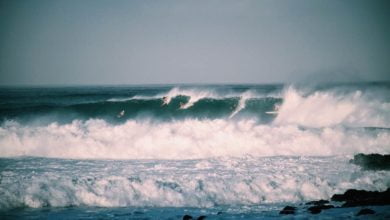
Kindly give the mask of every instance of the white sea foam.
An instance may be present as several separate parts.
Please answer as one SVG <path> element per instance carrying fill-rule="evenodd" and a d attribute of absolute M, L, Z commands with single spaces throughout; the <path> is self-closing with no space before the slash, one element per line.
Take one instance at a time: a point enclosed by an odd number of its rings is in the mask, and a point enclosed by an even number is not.
<path fill-rule="evenodd" d="M 353 129 L 342 127 L 331 127 L 316 129 L 303 129 L 295 125 L 259 125 L 253 120 L 201 120 L 189 119 L 187 120 L 158 123 L 152 122 L 131 120 L 119 125 L 110 124 L 102 120 L 74 121 L 69 124 L 60 125 L 55 123 L 46 126 L 24 125 L 14 122 L 4 123 L 0 128 L 0 156 L 4 157 L 23 156 L 31 156 L 69 158 L 101 158 L 124 159 L 181 159 L 204 158 L 224 156 L 243 156 L 247 155 L 262 156 L 291 155 L 348 155 L 360 152 L 365 153 L 390 153 L 390 132 L 386 129 Z"/>
<path fill-rule="evenodd" d="M 288 87 L 284 93 L 283 102 L 278 111 L 277 117 L 273 123 L 278 125 L 285 124 L 292 124 L 310 127 L 322 127 L 333 126 L 342 124 L 347 126 L 358 127 L 375 127 L 390 128 L 390 103 L 376 99 L 374 99 L 358 90 L 345 94 L 338 94 L 337 92 L 327 91 L 322 92 L 318 91 L 308 95 L 304 95 L 299 91 L 292 87 Z"/>
<path fill-rule="evenodd" d="M 255 205 L 271 203 L 298 202 L 319 199 L 328 199 L 335 193 L 341 193 L 350 188 L 385 191 L 390 184 L 390 172 L 386 171 L 374 172 L 366 172 L 347 162 L 348 158 L 340 157 L 322 158 L 300 157 L 282 157 L 260 158 L 251 157 L 239 158 L 223 158 L 183 161 L 79 161 L 38 159 L 20 160 L 8 164 L 8 171 L 1 171 L 2 181 L 0 187 L 0 209 L 6 209 L 18 207 L 36 207 L 91 206 L 114 207 L 120 206 L 159 207 L 213 207 L 219 205 L 235 206 L 240 205 Z M 29 171 L 32 167 L 34 172 Z"/>

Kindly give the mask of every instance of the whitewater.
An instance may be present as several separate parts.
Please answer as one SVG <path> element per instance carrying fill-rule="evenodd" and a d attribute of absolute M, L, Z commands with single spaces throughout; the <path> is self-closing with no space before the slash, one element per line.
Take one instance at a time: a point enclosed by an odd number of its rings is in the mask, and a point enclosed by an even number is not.
<path fill-rule="evenodd" d="M 297 85 L 174 85 L 66 87 L 0 87 L 0 212 L 2 217 L 15 218 L 47 217 L 48 213 L 52 213 L 52 218 L 62 218 L 67 213 L 71 212 L 71 218 L 95 217 L 112 218 L 180 219 L 185 214 L 196 216 L 204 215 L 211 219 L 260 218 L 278 218 L 280 209 L 287 204 L 298 204 L 313 200 L 328 199 L 335 193 L 341 193 L 350 188 L 385 191 L 390 185 L 390 171 L 369 171 L 348 162 L 357 153 L 390 154 L 390 83 L 361 83 L 357 84 Z M 325 218 L 336 216 L 353 217 L 353 211 L 345 214 L 333 211 L 321 214 Z M 309 213 L 301 212 L 298 217 L 310 217 Z"/>

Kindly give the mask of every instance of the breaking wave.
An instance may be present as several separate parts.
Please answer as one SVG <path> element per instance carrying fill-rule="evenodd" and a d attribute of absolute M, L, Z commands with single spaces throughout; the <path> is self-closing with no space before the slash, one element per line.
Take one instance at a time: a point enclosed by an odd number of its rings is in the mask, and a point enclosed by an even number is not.
<path fill-rule="evenodd" d="M 154 95 L 136 95 L 129 98 L 112 98 L 105 100 L 92 100 L 73 103 L 42 102 L 15 105 L 11 107 L 6 106 L 0 109 L 0 114 L 3 118 L 19 121 L 33 121 L 35 120 L 68 123 L 74 120 L 102 119 L 112 122 L 123 122 L 129 119 L 144 118 L 146 117 L 164 121 L 168 120 L 189 119 L 187 118 L 204 119 L 231 118 L 237 115 L 253 117 L 261 119 L 267 122 L 274 118 L 265 112 L 274 110 L 274 106 L 282 101 L 281 97 L 276 94 L 259 94 L 251 90 L 241 93 L 235 93 L 219 94 L 211 90 L 189 89 L 180 89 L 175 87 L 167 92 Z"/>
<path fill-rule="evenodd" d="M 3 114 L 7 111 L 2 108 L 3 118 L 0 128 L 0 157 L 29 156 L 68 158 L 154 159 L 182 159 L 253 155 L 258 156 L 301 155 L 349 155 L 357 153 L 390 153 L 390 105 L 387 88 L 380 90 L 384 95 L 380 96 L 378 90 L 349 88 L 345 90 L 331 88 L 308 91 L 290 86 L 278 92 L 282 95 L 277 97 L 277 92 L 262 93 L 253 89 L 223 93 L 212 90 L 195 88 L 191 89 L 173 88 L 165 92 L 157 92 L 151 95 L 139 94 L 127 100 L 109 100 L 66 105 L 55 105 L 34 107 L 18 109 L 32 114 L 35 121 L 22 120 L 23 116 L 7 119 Z M 40 113 L 49 112 L 48 108 L 53 108 L 54 116 Z M 17 109 L 19 105 L 15 105 L 13 109 Z"/>
<path fill-rule="evenodd" d="M 364 94 L 362 91 L 358 90 L 353 91 L 346 94 L 339 94 L 333 91 L 317 91 L 308 95 L 305 95 L 292 87 L 286 89 L 283 98 L 283 103 L 278 110 L 278 114 L 273 124 L 293 124 L 311 127 L 325 127 L 339 125 L 341 124 L 346 126 L 359 127 L 375 127 L 390 128 L 390 102 L 376 98 L 373 100 L 371 94 Z"/>
<path fill-rule="evenodd" d="M 278 126 L 257 124 L 255 120 L 247 120 L 229 121 L 220 119 L 214 120 L 190 120 L 160 123 L 130 120 L 122 124 L 116 125 L 108 123 L 103 120 L 73 121 L 72 123 L 63 125 L 53 123 L 47 126 L 23 125 L 13 122 L 5 123 L 0 129 L 0 155 L 8 157 L 23 156 L 55 157 L 62 158 L 100 158 L 123 159 L 185 159 L 204 158 L 224 156 L 242 156 L 311 155 L 317 156 L 340 155 L 347 155 L 360 152 L 367 153 L 390 153 L 390 132 L 386 129 L 369 129 L 361 128 L 355 129 L 339 127 L 316 129 L 305 129 L 294 125 Z"/>

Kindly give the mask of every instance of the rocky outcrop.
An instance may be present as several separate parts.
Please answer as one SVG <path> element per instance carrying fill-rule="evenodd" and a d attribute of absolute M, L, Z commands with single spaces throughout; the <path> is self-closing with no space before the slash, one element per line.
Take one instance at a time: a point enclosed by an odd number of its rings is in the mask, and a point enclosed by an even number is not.
<path fill-rule="evenodd" d="M 344 194 L 336 194 L 332 196 L 331 201 L 344 202 L 341 207 L 336 207 L 339 208 L 351 207 L 366 206 L 373 206 L 390 205 L 390 188 L 386 189 L 388 190 L 382 192 L 374 191 L 370 191 L 351 189 L 347 190 Z M 320 213 L 324 210 L 335 208 L 335 206 L 330 204 L 329 200 L 320 200 L 316 201 L 310 201 L 305 204 L 308 211 L 312 214 L 316 214 Z M 286 206 L 278 213 L 282 215 L 295 214 L 297 209 L 297 208 L 292 206 Z M 371 210 L 372 209 L 363 208 L 356 214 L 359 215 L 375 214 L 375 211 Z"/>
<path fill-rule="evenodd" d="M 192 216 L 188 215 L 184 215 L 182 219 L 185 220 L 193 220 L 194 218 Z M 206 218 L 206 216 L 202 216 L 204 215 L 200 216 L 196 219 L 199 220 L 205 220 Z"/>
<path fill-rule="evenodd" d="M 347 190 L 344 194 L 336 194 L 332 196 L 331 200 L 333 201 L 346 202 L 341 206 L 344 207 L 367 206 L 372 205 L 372 206 L 381 205 L 390 205 L 390 189 L 389 187 L 386 191 L 382 192 L 374 191 L 370 191 L 351 189 Z"/>
<path fill-rule="evenodd" d="M 189 215 L 184 215 L 182 219 L 185 220 L 193 220 L 193 217 Z"/>
<path fill-rule="evenodd" d="M 310 208 L 309 206 L 308 211 L 313 214 L 317 214 L 321 212 L 322 210 L 334 208 L 334 206 L 332 205 L 316 205 L 311 207 Z"/>
<path fill-rule="evenodd" d="M 355 158 L 349 161 L 352 163 L 360 166 L 364 169 L 369 170 L 390 170 L 390 155 L 372 154 L 358 154 L 353 157 Z"/>
<path fill-rule="evenodd" d="M 327 200 L 319 200 L 317 201 L 311 201 L 306 203 L 306 205 L 312 205 L 316 206 L 328 204 L 330 202 Z"/>
<path fill-rule="evenodd" d="M 283 215 L 290 214 L 295 214 L 296 207 L 290 206 L 286 206 L 283 208 L 284 209 L 280 211 L 279 214 L 285 214 Z"/>

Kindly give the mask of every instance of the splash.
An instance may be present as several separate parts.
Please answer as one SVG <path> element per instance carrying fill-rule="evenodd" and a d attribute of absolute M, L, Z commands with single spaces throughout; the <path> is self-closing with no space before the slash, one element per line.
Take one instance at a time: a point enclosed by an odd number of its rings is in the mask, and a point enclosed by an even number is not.
<path fill-rule="evenodd" d="M 334 91 L 317 91 L 308 95 L 304 95 L 293 87 L 288 87 L 284 93 L 283 102 L 278 111 L 278 114 L 273 123 L 278 125 L 287 124 L 292 124 L 310 127 L 322 127 L 333 126 L 342 124 L 347 126 L 358 127 L 375 127 L 390 128 L 390 103 L 381 101 L 374 99 L 370 99 L 369 96 L 358 90 L 345 94 L 344 93 L 340 94 Z"/>

